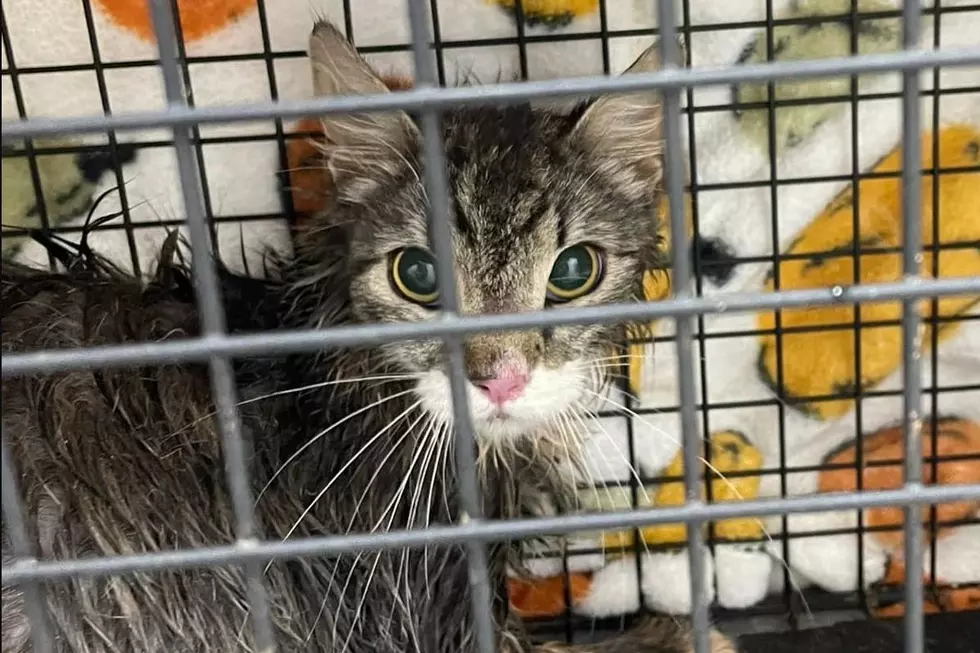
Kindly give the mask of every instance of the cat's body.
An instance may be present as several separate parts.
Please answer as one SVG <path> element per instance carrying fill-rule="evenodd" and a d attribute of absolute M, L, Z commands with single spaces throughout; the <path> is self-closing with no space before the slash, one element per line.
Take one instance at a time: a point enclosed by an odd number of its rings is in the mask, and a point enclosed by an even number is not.
<path fill-rule="evenodd" d="M 521 108 L 468 110 L 447 114 L 444 122 L 455 223 L 454 245 L 463 313 L 531 311 L 549 302 L 605 303 L 630 299 L 657 250 L 654 210 L 659 179 L 658 103 L 634 98 L 598 102 L 571 117 Z M 32 538 L 43 560 L 230 544 L 236 533 L 206 366 L 183 365 L 19 377 L 3 381 L 3 428 L 20 476 Z M 253 453 L 249 461 L 258 533 L 267 540 L 457 523 L 451 418 L 441 344 L 419 341 L 237 363 L 243 428 Z M 230 330 L 240 330 L 432 319 L 439 292 L 432 290 L 416 129 L 406 115 L 338 117 L 325 121 L 327 161 L 338 191 L 330 209 L 313 224 L 294 260 L 286 261 L 272 282 L 223 277 Z M 463 653 L 475 650 L 464 548 L 435 545 L 413 552 L 396 551 L 273 563 L 264 575 L 280 650 L 340 653 Z M 544 492 L 561 499 L 570 487 L 564 452 L 571 436 L 552 433 L 566 416 L 606 382 L 609 351 L 622 337 L 622 328 L 583 326 L 471 337 L 465 348 L 473 417 L 484 455 L 480 465 L 485 514 L 496 519 L 515 516 Z M 243 571 L 222 567 L 79 579 L 50 585 L 46 598 L 57 652 L 90 653 L 115 651 L 213 653 L 253 650 Z M 187 337 L 197 334 L 198 317 L 188 285 L 163 260 L 159 283 L 149 286 L 80 269 L 65 277 L 6 266 L 3 272 L 3 353 Z M 319 25 L 312 40 L 314 74 L 323 93 L 381 92 L 384 87 L 330 25 Z M 656 620 L 615 642 L 581 650 L 669 653 L 690 651 L 690 633 L 674 622 Z M 503 590 L 509 546 L 500 543 L 489 549 L 498 647 L 501 651 L 531 650 L 521 626 L 507 617 Z M 3 653 L 31 650 L 20 589 L 3 587 Z M 733 650 L 713 634 L 715 652 Z M 5 528 L 4 565 L 11 556 Z"/>
<path fill-rule="evenodd" d="M 221 545 L 234 541 L 235 527 L 206 367 L 189 366 L 76 372 L 3 381 L 4 430 L 25 486 L 25 503 L 42 560 Z M 349 577 L 353 556 L 342 557 L 332 584 L 333 561 L 318 559 L 273 564 L 265 575 L 282 651 L 332 651 L 334 619 L 341 642 L 352 632 L 349 651 L 466 651 L 463 637 L 467 616 L 465 560 L 459 547 L 429 547 L 426 551 L 365 553 Z M 49 598 L 59 651 L 243 651 L 239 636 L 245 619 L 246 587 L 241 569 L 222 568 L 83 579 L 51 586 Z M 191 297 L 167 290 L 141 292 L 137 284 L 76 272 L 61 278 L 4 269 L 3 324 L 4 352 L 187 337 L 197 333 L 197 315 Z M 303 520 L 298 519 L 324 485 L 363 447 L 365 431 L 378 432 L 392 412 L 378 409 L 340 425 L 294 459 L 256 503 L 257 528 L 264 538 L 282 539 L 294 523 L 300 524 L 291 537 L 371 531 L 412 464 L 417 443 L 410 439 L 367 451 Z M 294 394 L 242 404 L 243 431 L 254 446 L 255 461 L 250 467 L 254 496 L 297 449 L 320 431 L 317 426 L 337 423 L 371 395 L 331 385 L 302 397 Z M 306 386 L 301 368 L 281 362 L 243 366 L 239 375 L 246 397 L 267 394 L 271 388 Z M 3 652 L 28 651 L 22 612 L 13 610 L 13 589 L 4 588 Z M 453 475 L 440 473 L 415 522 L 450 522 L 441 484 Z M 300 411 L 336 387 L 336 400 L 321 403 L 328 408 L 301 418 Z M 408 526 L 407 501 L 392 517 L 394 528 Z M 406 631 L 386 627 L 389 616 Z M 363 611 L 359 627 L 351 627 L 359 608 Z M 418 463 L 409 490 L 419 484 Z M 4 564 L 10 563 L 4 538 Z M 268 372 L 282 376 L 270 382 Z"/>

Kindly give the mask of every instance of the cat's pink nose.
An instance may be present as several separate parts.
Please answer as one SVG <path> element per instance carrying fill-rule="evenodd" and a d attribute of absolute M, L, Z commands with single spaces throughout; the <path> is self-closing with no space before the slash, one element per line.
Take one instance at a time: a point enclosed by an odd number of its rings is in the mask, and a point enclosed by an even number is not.
<path fill-rule="evenodd" d="M 520 396 L 523 392 L 528 382 L 528 376 L 523 374 L 510 374 L 488 379 L 473 380 L 474 385 L 480 389 L 488 398 L 494 404 L 499 406 Z"/>

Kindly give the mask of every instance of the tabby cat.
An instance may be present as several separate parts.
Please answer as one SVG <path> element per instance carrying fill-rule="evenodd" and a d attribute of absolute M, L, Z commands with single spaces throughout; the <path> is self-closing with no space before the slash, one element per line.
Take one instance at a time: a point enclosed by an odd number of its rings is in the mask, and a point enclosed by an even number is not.
<path fill-rule="evenodd" d="M 654 219 L 661 178 L 661 105 L 655 94 L 604 97 L 566 115 L 524 107 L 457 109 L 442 116 L 450 185 L 454 254 L 463 314 L 496 313 L 620 302 L 638 296 L 642 272 L 663 257 Z M 170 364 L 3 379 L 3 431 L 18 468 L 33 540 L 41 559 L 149 552 L 230 543 L 236 532 L 206 367 Z M 451 409 L 443 346 L 433 340 L 236 362 L 258 531 L 269 540 L 458 523 Z M 323 160 L 336 188 L 328 209 L 313 222 L 293 258 L 281 261 L 270 281 L 221 275 L 230 331 L 439 320 L 438 279 L 428 244 L 419 128 L 408 114 L 398 113 L 327 116 Z M 263 573 L 278 650 L 341 653 L 462 653 L 476 650 L 465 553 L 459 545 L 432 545 L 420 549 L 271 562 Z M 564 326 L 533 331 L 476 335 L 464 342 L 469 396 L 478 442 L 485 515 L 501 519 L 519 514 L 544 493 L 572 496 L 567 454 L 570 436 L 558 427 L 608 381 L 608 354 L 623 335 L 621 326 Z M 217 653 L 256 650 L 242 568 L 222 567 L 82 578 L 47 585 L 47 616 L 58 652 Z M 193 337 L 199 330 L 189 278 L 163 253 L 155 280 L 147 285 L 83 263 L 63 275 L 4 265 L 2 304 L 3 352 Z M 502 542 L 489 550 L 498 650 L 683 653 L 692 649 L 690 631 L 683 621 L 650 619 L 614 640 L 593 645 L 533 644 L 517 621 L 507 615 L 504 583 L 511 545 Z M 330 95 L 386 93 L 384 84 L 333 26 L 320 22 L 310 38 L 317 93 Z M 3 653 L 28 651 L 32 642 L 20 588 L 3 586 Z M 655 48 L 635 63 L 634 72 L 656 67 Z M 714 652 L 734 651 L 727 640 L 712 632 Z M 13 559 L 5 527 L 4 565 Z"/>

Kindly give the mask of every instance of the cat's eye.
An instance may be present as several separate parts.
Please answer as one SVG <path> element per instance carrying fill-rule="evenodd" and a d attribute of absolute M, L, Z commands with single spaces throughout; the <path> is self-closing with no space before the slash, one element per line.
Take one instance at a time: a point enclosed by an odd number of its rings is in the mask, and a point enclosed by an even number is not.
<path fill-rule="evenodd" d="M 603 262 L 601 252 L 593 246 L 586 244 L 577 244 L 564 249 L 557 257 L 550 273 L 547 288 L 547 297 L 550 302 L 557 303 L 570 301 L 586 295 L 594 290 L 601 279 Z"/>
<path fill-rule="evenodd" d="M 396 252 L 391 261 L 391 282 L 396 291 L 410 301 L 425 306 L 433 306 L 439 298 L 438 280 L 436 270 L 436 262 L 434 256 L 424 249 L 416 247 L 407 247 Z"/>

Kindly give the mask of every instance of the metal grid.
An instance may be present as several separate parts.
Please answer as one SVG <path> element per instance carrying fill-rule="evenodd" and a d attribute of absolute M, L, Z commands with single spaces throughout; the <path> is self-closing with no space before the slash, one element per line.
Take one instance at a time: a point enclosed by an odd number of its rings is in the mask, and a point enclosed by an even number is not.
<path fill-rule="evenodd" d="M 76 65 L 17 70 L 5 24 L 3 39 L 21 121 L 3 123 L 3 142 L 24 139 L 35 189 L 41 189 L 31 137 L 69 133 L 107 133 L 122 194 L 114 131 L 161 126 L 173 128 L 173 140 L 156 146 L 175 146 L 195 269 L 203 335 L 196 340 L 9 355 L 3 360 L 3 377 L 100 366 L 206 361 L 209 365 L 236 520 L 236 544 L 205 549 L 94 559 L 42 562 L 35 559 L 25 525 L 14 468 L 4 439 L 2 463 L 3 512 L 17 562 L 3 569 L 4 582 L 24 586 L 36 651 L 52 651 L 40 594 L 40 582 L 67 577 L 241 563 L 248 570 L 252 621 L 259 647 L 266 651 L 274 640 L 260 568 L 268 560 L 389 548 L 418 547 L 437 541 L 466 544 L 480 651 L 493 652 L 485 546 L 489 541 L 680 522 L 687 523 L 689 551 L 701 551 L 700 524 L 717 519 L 902 505 L 905 513 L 905 651 L 923 651 L 922 537 L 920 505 L 980 498 L 980 485 L 923 486 L 920 445 L 923 417 L 919 358 L 921 347 L 917 301 L 980 292 L 980 278 L 926 279 L 919 276 L 918 260 L 922 246 L 920 215 L 919 76 L 926 70 L 980 64 L 980 48 L 926 52 L 914 50 L 922 12 L 919 0 L 905 0 L 902 11 L 903 52 L 811 61 L 766 63 L 695 71 L 682 69 L 676 46 L 677 24 L 673 2 L 657 2 L 663 71 L 617 78 L 597 77 L 447 89 L 441 56 L 433 67 L 428 49 L 512 43 L 508 40 L 441 42 L 435 1 L 409 0 L 416 88 L 396 95 L 278 102 L 264 6 L 259 0 L 259 13 L 272 101 L 253 105 L 195 108 L 184 100 L 188 62 L 256 58 L 252 55 L 188 59 L 184 51 L 171 0 L 150 0 L 168 104 L 164 111 L 110 115 L 102 70 L 111 66 L 154 65 L 156 61 L 101 63 L 88 1 L 85 13 L 105 115 L 62 119 L 26 119 L 17 75 L 77 69 Z M 662 302 L 507 315 L 458 316 L 451 261 L 446 179 L 438 121 L 439 111 L 463 104 L 496 104 L 639 90 L 661 90 L 665 102 L 666 180 L 671 220 L 673 297 Z M 341 327 L 327 330 L 228 335 L 211 245 L 213 214 L 207 198 L 198 125 L 275 119 L 281 158 L 285 160 L 282 120 L 313 115 L 394 109 L 419 111 L 423 128 L 427 191 L 432 199 L 429 235 L 440 266 L 444 319 L 436 323 Z M 770 126 L 776 104 L 771 84 L 780 79 L 852 76 L 851 96 L 820 100 L 857 102 L 856 73 L 902 71 L 903 143 L 902 165 L 903 281 L 816 290 L 778 291 L 778 255 L 775 259 L 777 292 L 700 297 L 701 260 L 684 256 L 683 190 L 680 93 L 701 86 L 759 81 L 768 83 Z M 461 503 L 469 518 L 465 524 L 414 531 L 323 537 L 288 542 L 259 542 L 254 529 L 231 358 L 424 337 L 442 337 L 448 344 L 455 416 Z M 500 522 L 480 516 L 473 438 L 467 410 L 461 339 L 478 331 L 523 329 L 566 324 L 636 321 L 670 317 L 676 321 L 680 404 L 687 502 L 681 507 Z M 691 323 L 709 313 L 883 301 L 902 301 L 904 480 L 903 489 L 838 496 L 806 496 L 710 505 L 699 497 L 698 446 L 692 341 L 713 337 Z M 702 589 L 703 557 L 689 557 L 696 651 L 706 653 L 708 612 Z M 857 194 L 857 182 L 877 175 L 858 172 L 855 146 L 852 175 L 767 182 L 775 199 L 778 184 L 849 180 Z M 763 23 L 736 23 L 730 27 L 766 27 L 770 60 L 773 27 L 794 22 L 773 20 L 771 2 Z M 552 37 L 529 37 L 517 20 L 522 75 L 527 76 L 526 44 Z M 604 69 L 610 72 L 605 2 L 601 2 Z M 683 32 L 690 36 L 689 1 L 683 1 Z M 37 193 L 42 227 L 49 228 L 42 195 Z M 756 186 L 759 182 L 710 186 L 714 189 Z M 729 110 L 731 106 L 687 110 L 689 122 L 697 110 Z M 691 193 L 710 188 L 691 179 Z M 123 194 L 124 226 L 132 230 Z M 932 387 L 933 421 L 939 380 Z M 351 33 L 349 2 L 345 2 L 347 32 Z M 560 39 L 591 38 L 592 34 L 573 34 Z M 938 83 L 931 96 L 938 107 Z M 848 17 L 857 21 L 856 2 Z M 436 43 L 427 42 L 431 24 Z M 780 466 L 785 491 L 785 459 Z M 790 332 L 777 323 L 776 334 Z M 934 445 L 931 465 L 938 464 Z"/>

